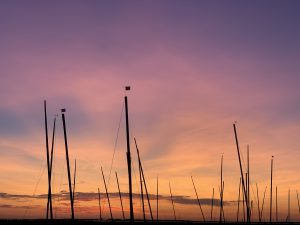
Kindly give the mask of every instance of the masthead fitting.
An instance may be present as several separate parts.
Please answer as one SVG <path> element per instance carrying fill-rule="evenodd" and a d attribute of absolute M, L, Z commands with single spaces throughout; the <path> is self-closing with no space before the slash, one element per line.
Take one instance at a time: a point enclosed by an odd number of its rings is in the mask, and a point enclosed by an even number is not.
<path fill-rule="evenodd" d="M 125 86 L 125 91 L 129 91 L 131 89 L 130 86 Z"/>
<path fill-rule="evenodd" d="M 61 110 L 62 113 L 66 112 L 66 109 L 64 108 L 62 109 Z"/>

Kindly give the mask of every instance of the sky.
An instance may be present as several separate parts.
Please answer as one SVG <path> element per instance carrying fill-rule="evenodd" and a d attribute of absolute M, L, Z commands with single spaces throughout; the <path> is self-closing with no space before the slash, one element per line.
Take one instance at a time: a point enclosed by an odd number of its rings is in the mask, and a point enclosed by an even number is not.
<path fill-rule="evenodd" d="M 191 180 L 193 176 L 206 218 L 210 216 L 212 192 L 214 187 L 216 204 L 214 208 L 214 218 L 218 219 L 221 155 L 224 157 L 223 177 L 224 185 L 225 216 L 228 220 L 236 218 L 240 173 L 232 124 L 236 122 L 244 169 L 245 168 L 247 144 L 250 150 L 251 198 L 253 202 L 253 219 L 258 220 L 256 183 L 261 201 L 267 186 L 263 219 L 268 220 L 270 194 L 270 160 L 274 155 L 274 172 L 273 187 L 278 186 L 279 220 L 286 220 L 288 189 L 291 194 L 291 220 L 300 220 L 296 191 L 300 184 L 299 172 L 300 94 L 299 84 L 300 34 L 299 1 L 180 1 L 176 0 L 150 1 L 69 1 L 5 0 L 0 2 L 0 205 L 0 218 L 45 218 L 47 186 L 43 101 L 47 100 L 49 134 L 52 132 L 54 115 L 58 114 L 55 140 L 52 188 L 54 195 L 55 218 L 70 218 L 63 131 L 60 109 L 65 108 L 71 170 L 73 172 L 75 158 L 77 163 L 75 206 L 75 218 L 99 218 L 98 210 L 97 188 L 100 187 L 105 219 L 109 217 L 100 170 L 102 165 L 112 199 L 113 213 L 116 218 L 121 218 L 121 211 L 114 171 L 118 172 L 121 190 L 124 197 L 125 215 L 129 217 L 124 106 L 124 96 L 128 95 L 129 109 L 130 134 L 133 168 L 134 209 L 137 218 L 142 218 L 137 157 L 133 137 L 137 140 L 149 192 L 155 197 L 157 176 L 159 181 L 159 218 L 174 219 L 169 190 L 169 181 L 175 200 L 176 216 L 181 219 L 202 220 Z M 156 202 L 153 196 L 151 203 L 155 214 Z M 132 86 L 129 92 L 123 91 L 126 85 Z"/>

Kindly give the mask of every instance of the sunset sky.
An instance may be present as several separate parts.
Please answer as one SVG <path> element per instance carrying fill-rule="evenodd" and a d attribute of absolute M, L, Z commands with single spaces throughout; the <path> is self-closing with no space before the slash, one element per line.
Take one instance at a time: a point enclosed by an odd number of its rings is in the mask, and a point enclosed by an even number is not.
<path fill-rule="evenodd" d="M 47 99 L 49 135 L 52 131 L 54 115 L 58 113 L 52 186 L 54 195 L 55 218 L 70 218 L 68 197 L 67 174 L 60 108 L 65 108 L 71 168 L 73 174 L 75 158 L 77 162 L 77 178 L 75 201 L 75 218 L 98 218 L 97 188 L 105 192 L 100 169 L 101 165 L 108 180 L 112 165 L 109 187 L 112 199 L 113 213 L 116 218 L 122 218 L 114 171 L 118 172 L 127 218 L 129 208 L 127 196 L 128 188 L 124 107 L 124 95 L 128 95 L 132 159 L 134 171 L 133 182 L 135 216 L 141 219 L 137 157 L 133 137 L 137 140 L 150 194 L 156 195 L 156 176 L 159 178 L 160 218 L 174 219 L 169 194 L 169 181 L 175 198 L 176 213 L 179 219 L 202 220 L 190 176 L 193 176 L 206 216 L 210 216 L 210 199 L 215 188 L 215 198 L 219 200 L 220 156 L 224 155 L 225 215 L 226 219 L 236 219 L 236 213 L 240 172 L 232 124 L 236 121 L 243 159 L 246 163 L 246 148 L 250 145 L 251 192 L 253 203 L 253 218 L 257 220 L 256 182 L 261 200 L 267 185 L 264 219 L 268 219 L 270 192 L 270 159 L 274 155 L 274 189 L 278 185 L 279 219 L 286 220 L 288 191 L 291 190 L 291 220 L 300 220 L 297 203 L 296 190 L 300 191 L 300 163 L 300 5 L 300 1 L 198 1 L 194 0 L 130 1 L 76 1 L 2 0 L 0 7 L 0 218 L 45 218 L 47 186 L 43 101 Z M 104 217 L 109 218 L 108 204 L 103 202 Z M 214 218 L 218 219 L 219 205 L 214 207 Z M 125 93 L 124 88 L 127 84 L 131 86 L 131 91 Z M 152 200 L 153 211 L 156 216 L 156 201 Z"/>

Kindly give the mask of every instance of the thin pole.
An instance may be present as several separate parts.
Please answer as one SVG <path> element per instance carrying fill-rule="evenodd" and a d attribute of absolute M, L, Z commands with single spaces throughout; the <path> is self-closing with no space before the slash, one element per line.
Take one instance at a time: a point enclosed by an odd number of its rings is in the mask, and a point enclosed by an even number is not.
<path fill-rule="evenodd" d="M 259 222 L 261 222 L 260 208 L 260 202 L 259 197 L 258 186 L 256 182 L 257 196 L 258 203 L 257 201 L 258 205 L 258 210 Z"/>
<path fill-rule="evenodd" d="M 251 206 L 250 191 L 250 164 L 249 149 L 249 145 L 247 145 L 247 194 L 248 202 L 248 206 Z M 251 222 L 251 211 L 250 209 L 249 216 L 249 222 Z"/>
<path fill-rule="evenodd" d="M 74 210 L 73 199 L 72 190 L 71 179 L 70 168 L 69 161 L 68 148 L 67 137 L 66 128 L 65 117 L 64 112 L 67 110 L 63 109 L 61 110 L 62 114 L 62 117 L 64 133 L 65 148 L 66 152 L 67 169 L 68 176 L 69 192 L 70 196 L 71 208 L 71 217 L 73 221 L 74 219 Z"/>
<path fill-rule="evenodd" d="M 298 207 L 299 215 L 300 213 L 300 205 L 298 192 L 296 189 L 297 197 Z"/>
<path fill-rule="evenodd" d="M 133 223 L 134 221 L 133 205 L 132 188 L 132 184 L 131 167 L 131 161 L 130 144 L 129 126 L 128 111 L 128 105 L 127 96 L 125 96 L 125 105 L 126 123 L 126 130 L 127 148 L 127 159 L 128 171 L 129 187 L 129 191 L 130 209 L 130 222 Z M 125 90 L 130 90 L 130 87 L 126 87 Z"/>
<path fill-rule="evenodd" d="M 245 222 L 246 221 L 245 216 L 245 195 L 242 194 L 242 201 L 243 205 L 242 203 L 243 209 L 243 222 Z"/>
<path fill-rule="evenodd" d="M 262 205 L 261 214 L 261 221 L 263 217 L 262 218 L 264 206 L 265 200 L 265 196 L 267 188 L 267 187 L 266 185 L 264 192 Z"/>
<path fill-rule="evenodd" d="M 270 182 L 271 180 L 270 189 L 270 223 L 272 223 L 272 195 L 273 179 L 273 157 L 275 156 L 272 156 L 271 163 L 271 171 Z"/>
<path fill-rule="evenodd" d="M 278 222 L 278 194 L 277 185 L 276 188 L 276 222 Z"/>
<path fill-rule="evenodd" d="M 214 187 L 213 190 L 212 195 L 211 208 L 211 215 L 210 220 L 212 221 L 213 212 L 214 200 Z"/>
<path fill-rule="evenodd" d="M 241 183 L 241 177 L 239 183 L 238 199 L 237 214 L 237 224 L 239 221 L 239 211 L 240 201 L 240 197 Z"/>
<path fill-rule="evenodd" d="M 245 199 L 247 210 L 247 222 L 250 222 L 249 217 L 249 208 L 247 194 L 245 185 L 244 178 L 243 170 L 241 160 L 239 147 L 237 134 L 236 129 L 236 124 L 234 123 L 233 125 L 235 137 L 237 150 L 239 162 L 240 169 L 242 180 L 242 185 Z"/>
<path fill-rule="evenodd" d="M 52 221 L 53 219 L 52 203 L 51 192 L 51 170 L 50 166 L 49 151 L 48 131 L 47 118 L 47 113 L 46 100 L 44 100 L 44 112 L 45 128 L 46 146 L 47 162 L 48 180 L 48 193 L 47 208 L 46 219 L 48 219 L 49 215 L 49 208 L 50 210 L 50 217 Z"/>
<path fill-rule="evenodd" d="M 288 218 L 287 222 L 290 222 L 291 221 L 290 216 L 290 188 L 288 191 Z"/>
<path fill-rule="evenodd" d="M 220 208 L 219 223 L 223 222 L 222 221 L 223 201 L 222 196 L 223 198 L 223 193 L 222 195 L 223 189 L 223 154 L 221 157 L 221 166 L 220 181 Z"/>
<path fill-rule="evenodd" d="M 205 221 L 205 219 L 203 211 L 201 205 L 198 195 L 195 185 L 193 179 L 192 175 L 191 178 L 193 185 L 194 189 L 197 199 L 200 210 L 203 218 L 204 223 Z"/>
<path fill-rule="evenodd" d="M 73 204 L 75 200 L 74 199 L 75 192 L 76 180 L 76 158 L 75 161 L 75 165 L 74 174 L 73 187 Z"/>
<path fill-rule="evenodd" d="M 157 223 L 158 221 L 158 217 L 159 219 L 158 214 L 158 192 L 159 194 L 158 189 L 158 175 L 157 177 L 157 192 L 156 205 L 156 210 L 157 218 Z"/>
<path fill-rule="evenodd" d="M 226 222 L 225 220 L 225 216 L 223 204 L 224 190 L 225 184 L 223 180 L 222 193 L 222 209 L 223 221 Z"/>
<path fill-rule="evenodd" d="M 139 171 L 140 181 L 141 197 L 142 204 L 143 216 L 144 222 L 146 221 L 145 210 L 144 200 L 143 187 L 143 181 L 142 176 L 141 167 L 139 164 Z"/>
<path fill-rule="evenodd" d="M 119 195 L 121 206 L 122 210 L 123 220 L 125 220 L 125 216 L 123 206 L 122 198 L 120 189 L 118 177 L 117 172 L 115 172 L 117 183 Z"/>
<path fill-rule="evenodd" d="M 101 207 L 101 203 L 100 198 L 101 200 L 100 194 L 100 190 L 98 187 L 98 195 L 99 209 L 99 213 L 100 221 L 102 221 L 102 214 Z"/>
<path fill-rule="evenodd" d="M 143 170 L 141 161 L 139 151 L 135 137 L 134 139 L 136 148 L 138 157 L 138 160 L 141 172 L 142 177 L 144 184 L 146 195 L 148 203 L 148 208 L 149 206 L 150 215 L 153 222 L 153 217 L 152 210 L 150 202 L 150 200 L 148 192 L 145 178 Z M 143 203 L 144 205 L 144 202 Z"/>
<path fill-rule="evenodd" d="M 110 213 L 111 219 L 113 222 L 113 217 L 111 207 L 109 196 L 106 183 L 102 167 L 101 166 L 101 170 L 104 184 L 107 198 L 109 206 Z"/>
<path fill-rule="evenodd" d="M 170 182 L 169 183 L 169 187 L 171 200 L 172 204 L 174 217 L 175 221 L 177 221 L 176 216 L 174 203 L 173 199 L 173 195 L 172 194 Z"/>
<path fill-rule="evenodd" d="M 53 129 L 52 138 L 51 149 L 50 164 L 50 179 L 49 177 L 50 183 L 51 183 L 53 163 L 53 156 L 54 148 L 55 136 L 56 120 L 56 116 L 58 115 L 55 115 L 54 120 Z M 48 198 L 47 209 L 49 204 L 50 205 L 49 197 L 48 195 Z M 50 199 L 52 199 L 52 197 L 50 192 Z M 49 208 L 52 208 L 52 200 L 51 201 L 51 207 Z"/>

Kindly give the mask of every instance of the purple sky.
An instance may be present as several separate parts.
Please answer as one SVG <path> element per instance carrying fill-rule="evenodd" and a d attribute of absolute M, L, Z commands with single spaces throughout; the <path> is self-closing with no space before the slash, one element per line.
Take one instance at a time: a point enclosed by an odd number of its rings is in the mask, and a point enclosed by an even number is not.
<path fill-rule="evenodd" d="M 212 187 L 218 187 L 220 157 L 224 152 L 226 190 L 229 200 L 235 200 L 239 176 L 239 171 L 232 128 L 232 122 L 237 121 L 243 152 L 246 145 L 250 144 L 253 172 L 253 188 L 257 182 L 262 190 L 268 183 L 270 157 L 275 154 L 276 164 L 276 182 L 282 191 L 280 197 L 284 210 L 287 190 L 291 188 L 294 194 L 300 183 L 297 176 L 299 152 L 300 114 L 299 64 L 300 52 L 300 1 L 136 1 L 0 1 L 0 8 L 0 192 L 15 194 L 32 194 L 41 165 L 44 159 L 43 100 L 47 99 L 49 110 L 49 125 L 51 130 L 53 115 L 66 106 L 72 161 L 75 157 L 79 162 L 79 179 L 83 182 L 79 189 L 87 192 L 96 191 L 99 185 L 99 169 L 101 164 L 108 173 L 122 107 L 125 85 L 132 85 L 129 102 L 132 137 L 137 137 L 149 179 L 154 192 L 156 175 L 160 174 L 163 189 L 168 194 L 168 180 L 177 183 L 177 195 L 193 195 L 191 184 L 186 180 L 192 175 L 201 179 L 202 197 L 210 197 Z M 115 161 L 113 167 L 119 170 L 123 189 L 127 188 L 126 171 L 124 123 L 123 117 Z M 59 121 L 57 144 L 57 173 L 65 173 L 61 126 Z M 46 193 L 46 174 L 43 174 L 37 193 Z M 298 209 L 294 201 L 293 210 Z"/>

